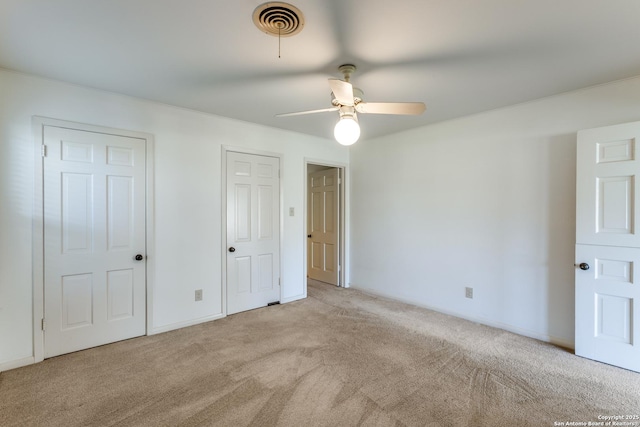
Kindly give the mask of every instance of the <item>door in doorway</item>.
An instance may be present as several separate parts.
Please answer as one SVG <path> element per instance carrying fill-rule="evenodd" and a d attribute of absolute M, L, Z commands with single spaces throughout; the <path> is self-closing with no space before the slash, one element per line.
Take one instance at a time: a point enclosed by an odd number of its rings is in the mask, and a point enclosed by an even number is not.
<path fill-rule="evenodd" d="M 577 355 L 640 372 L 640 236 L 638 232 L 640 189 L 637 180 L 640 164 L 639 160 L 640 122 L 578 132 L 577 159 L 576 276 L 575 281 L 576 306 L 575 349 Z"/>
<path fill-rule="evenodd" d="M 227 315 L 266 306 L 270 303 L 280 301 L 280 197 L 279 158 L 245 153 L 226 152 L 227 177 L 227 197 L 226 205 L 227 217 Z"/>
<path fill-rule="evenodd" d="M 145 139 L 50 126 L 44 126 L 46 154 L 43 160 L 44 218 L 44 357 L 50 357 L 142 335 L 146 333 L 146 271 L 145 267 L 146 243 L 145 228 L 146 214 Z"/>
<path fill-rule="evenodd" d="M 339 171 L 336 167 L 310 173 L 308 179 L 308 224 L 307 269 L 309 278 L 335 285 L 339 284 L 339 199 Z"/>

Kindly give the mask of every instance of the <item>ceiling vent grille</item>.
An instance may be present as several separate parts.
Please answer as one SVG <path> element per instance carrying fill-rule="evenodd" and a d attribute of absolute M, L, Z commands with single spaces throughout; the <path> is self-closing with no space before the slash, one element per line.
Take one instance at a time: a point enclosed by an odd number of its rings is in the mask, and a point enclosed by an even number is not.
<path fill-rule="evenodd" d="M 300 32 L 304 25 L 304 18 L 300 10 L 289 4 L 281 2 L 268 2 L 259 6 L 254 10 L 253 17 L 254 24 L 258 27 L 259 30 L 271 35 L 281 37 L 290 37 Z"/>

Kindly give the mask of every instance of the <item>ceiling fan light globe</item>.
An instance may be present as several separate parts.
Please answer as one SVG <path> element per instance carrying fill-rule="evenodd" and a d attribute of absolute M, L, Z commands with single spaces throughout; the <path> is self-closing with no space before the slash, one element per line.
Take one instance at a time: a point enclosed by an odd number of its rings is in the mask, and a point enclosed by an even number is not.
<path fill-rule="evenodd" d="M 337 142 L 338 142 L 342 145 L 348 146 L 353 144 L 359 139 L 360 133 L 360 126 L 354 119 L 349 117 L 350 118 L 343 118 L 339 120 L 334 129 L 334 136 Z"/>

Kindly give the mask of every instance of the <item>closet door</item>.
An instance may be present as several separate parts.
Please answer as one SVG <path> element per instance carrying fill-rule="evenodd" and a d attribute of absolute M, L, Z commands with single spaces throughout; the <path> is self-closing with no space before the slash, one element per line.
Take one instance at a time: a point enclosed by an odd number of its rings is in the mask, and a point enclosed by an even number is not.
<path fill-rule="evenodd" d="M 44 216 L 44 277 L 45 315 L 43 324 L 45 357 L 50 357 L 142 335 L 146 333 L 146 243 L 145 228 L 146 224 L 145 139 L 50 126 L 46 126 L 43 131 L 46 154 L 43 160 Z"/>
<path fill-rule="evenodd" d="M 576 266 L 575 289 L 576 299 L 575 350 L 577 355 L 640 372 L 640 285 L 637 274 L 640 263 L 640 238 L 638 234 L 638 202 L 640 194 L 637 179 L 640 168 L 638 157 L 638 142 L 640 138 L 640 122 L 582 131 L 578 133 L 577 155 Z"/>
<path fill-rule="evenodd" d="M 268 303 L 280 301 L 280 201 L 279 158 L 243 153 L 227 152 L 227 315 L 266 306 Z"/>

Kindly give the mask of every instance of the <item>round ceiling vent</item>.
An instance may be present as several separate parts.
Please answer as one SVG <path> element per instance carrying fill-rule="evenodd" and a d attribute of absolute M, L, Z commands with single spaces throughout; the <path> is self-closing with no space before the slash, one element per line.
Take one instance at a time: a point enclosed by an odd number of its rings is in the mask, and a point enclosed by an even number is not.
<path fill-rule="evenodd" d="M 287 37 L 292 36 L 300 32 L 304 25 L 304 18 L 300 10 L 290 4 L 282 2 L 269 2 L 261 5 L 256 8 L 253 13 L 253 20 L 258 29 L 268 34 L 281 37 Z"/>

